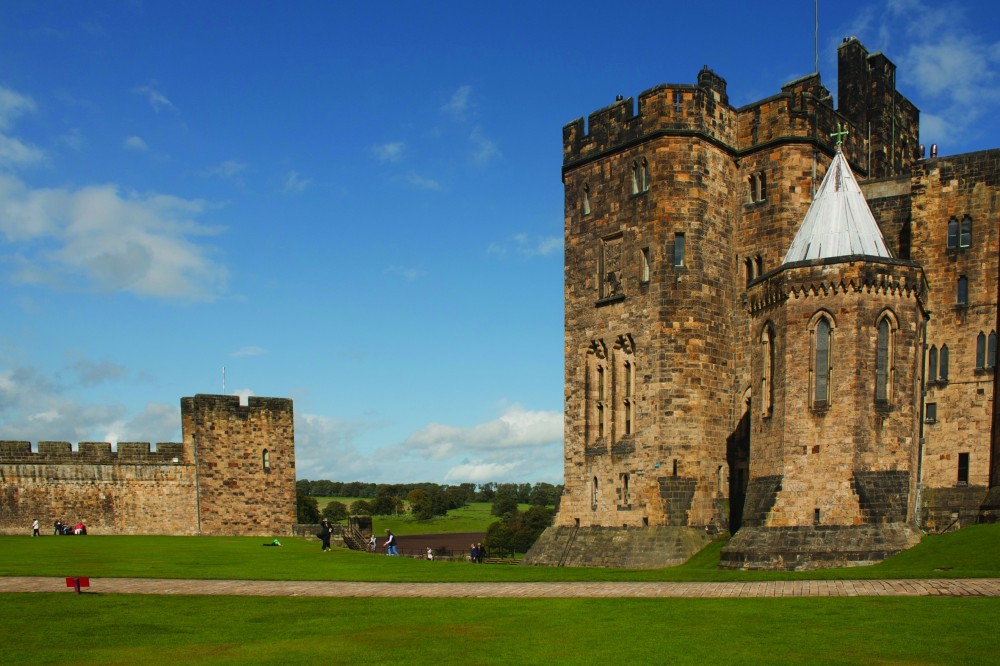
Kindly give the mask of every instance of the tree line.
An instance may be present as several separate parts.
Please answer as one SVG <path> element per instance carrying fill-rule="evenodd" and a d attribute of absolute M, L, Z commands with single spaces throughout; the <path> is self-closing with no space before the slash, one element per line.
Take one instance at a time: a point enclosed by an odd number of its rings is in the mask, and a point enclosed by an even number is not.
<path fill-rule="evenodd" d="M 445 485 L 430 482 L 403 484 L 383 484 L 321 480 L 298 480 L 297 485 L 297 520 L 301 523 L 316 523 L 323 517 L 333 521 L 345 520 L 349 515 L 397 515 L 408 509 L 418 520 L 426 520 L 438 515 L 446 515 L 449 510 L 460 508 L 471 502 L 492 502 L 491 514 L 496 516 L 515 533 L 521 530 L 522 515 L 518 510 L 518 504 L 531 504 L 533 509 L 557 506 L 564 486 L 541 482 L 533 484 L 496 483 Z M 360 497 L 348 506 L 338 501 L 331 501 L 320 511 L 316 497 Z M 528 523 L 537 524 L 545 512 L 528 510 L 524 515 L 532 513 Z M 546 510 L 549 523 L 554 511 Z"/>
<path fill-rule="evenodd" d="M 390 496 L 405 500 L 409 492 L 415 489 L 422 489 L 429 492 L 440 491 L 465 503 L 458 506 L 463 506 L 469 502 L 492 502 L 499 489 L 503 488 L 505 492 L 514 492 L 519 503 L 538 505 L 555 504 L 561 495 L 563 486 L 546 483 L 522 483 L 518 484 L 489 482 L 480 484 L 468 483 L 452 485 L 429 482 L 402 484 L 380 484 L 356 481 L 347 482 L 324 480 L 299 480 L 296 487 L 306 494 L 315 497 L 350 497 L 366 499 L 374 499 L 380 496 Z"/>

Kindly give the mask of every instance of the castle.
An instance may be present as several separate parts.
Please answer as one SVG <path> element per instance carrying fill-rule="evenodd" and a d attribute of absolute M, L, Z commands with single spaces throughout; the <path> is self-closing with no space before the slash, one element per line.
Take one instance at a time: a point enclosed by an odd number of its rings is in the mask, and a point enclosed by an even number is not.
<path fill-rule="evenodd" d="M 838 47 L 838 109 L 816 73 L 784 85 L 778 94 L 738 109 L 729 105 L 725 80 L 705 67 L 694 85 L 664 84 L 623 100 L 563 127 L 563 180 L 565 187 L 565 488 L 557 518 L 524 560 L 529 564 L 658 567 L 681 563 L 718 533 L 733 533 L 721 556 L 723 567 L 786 569 L 866 564 L 915 545 L 922 530 L 941 531 L 992 518 L 1000 507 L 1000 411 L 995 403 L 1000 241 L 1000 149 L 928 159 L 918 141 L 919 112 L 895 87 L 895 64 L 850 37 Z"/>
<path fill-rule="evenodd" d="M 158 443 L 154 452 L 149 443 L 118 442 L 116 452 L 106 442 L 81 442 L 75 452 L 69 442 L 39 442 L 35 452 L 29 442 L 0 441 L 0 534 L 25 534 L 34 517 L 51 525 L 57 518 L 74 524 L 82 519 L 92 534 L 226 535 L 290 535 L 295 521 L 295 462 L 292 400 L 251 397 L 242 405 L 238 396 L 198 395 L 181 399 L 183 443 Z"/>

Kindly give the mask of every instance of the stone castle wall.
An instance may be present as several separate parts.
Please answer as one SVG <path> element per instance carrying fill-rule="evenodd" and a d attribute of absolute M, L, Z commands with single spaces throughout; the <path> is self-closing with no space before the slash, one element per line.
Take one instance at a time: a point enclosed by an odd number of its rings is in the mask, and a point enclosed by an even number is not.
<path fill-rule="evenodd" d="M 32 520 L 37 517 L 50 533 L 55 519 L 75 525 L 82 520 L 96 534 L 197 534 L 195 491 L 195 471 L 190 452 L 180 444 L 160 443 L 152 453 L 148 443 L 119 443 L 116 452 L 105 442 L 81 442 L 76 452 L 68 442 L 38 442 L 37 452 L 32 452 L 30 442 L 0 442 L 0 473 L 2 477 L 0 509 L 0 534 L 28 534 Z"/>
<path fill-rule="evenodd" d="M 291 400 L 252 398 L 242 407 L 237 396 L 197 396 L 181 400 L 184 443 L 157 443 L 154 451 L 149 443 L 120 442 L 115 450 L 106 442 L 81 442 L 75 451 L 69 442 L 39 442 L 35 451 L 29 442 L 0 442 L 0 534 L 27 534 L 34 517 L 50 530 L 55 520 L 86 523 L 93 534 L 290 534 L 294 518 L 294 441 Z M 270 471 L 264 471 L 263 452 L 267 448 Z"/>

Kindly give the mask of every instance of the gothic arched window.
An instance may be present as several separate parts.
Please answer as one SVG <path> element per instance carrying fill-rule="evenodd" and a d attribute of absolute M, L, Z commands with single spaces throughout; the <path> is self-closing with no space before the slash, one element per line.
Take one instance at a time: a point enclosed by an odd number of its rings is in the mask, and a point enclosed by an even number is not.
<path fill-rule="evenodd" d="M 939 372 L 938 377 L 940 381 L 944 382 L 948 381 L 949 367 L 949 351 L 947 345 L 943 345 L 940 351 Z"/>
<path fill-rule="evenodd" d="M 833 322 L 827 313 L 820 313 L 814 317 L 812 328 L 812 353 L 810 357 L 811 364 L 810 371 L 812 376 L 810 384 L 811 396 L 811 407 L 816 408 L 824 408 L 828 406 L 831 400 L 830 383 L 832 371 L 832 360 Z"/>
<path fill-rule="evenodd" d="M 933 382 L 937 381 L 938 373 L 938 350 L 933 344 L 928 351 L 927 370 L 926 377 L 928 382 Z"/>
<path fill-rule="evenodd" d="M 890 314 L 886 313 L 879 320 L 877 326 L 876 367 L 875 398 L 876 402 L 888 403 L 892 392 L 893 366 L 892 360 L 893 354 L 893 340 L 894 326 Z"/>
<path fill-rule="evenodd" d="M 949 221 L 947 227 L 947 249 L 957 249 L 959 242 L 959 225 L 958 220 L 953 216 Z"/>

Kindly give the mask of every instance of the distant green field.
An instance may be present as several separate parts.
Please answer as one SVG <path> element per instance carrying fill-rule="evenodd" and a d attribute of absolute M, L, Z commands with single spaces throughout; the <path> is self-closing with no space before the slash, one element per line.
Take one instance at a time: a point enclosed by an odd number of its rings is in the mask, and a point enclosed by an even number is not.
<path fill-rule="evenodd" d="M 469 503 L 466 507 L 449 511 L 447 516 L 437 516 L 429 520 L 421 521 L 408 514 L 401 514 L 397 516 L 373 516 L 373 527 L 378 534 L 388 528 L 398 535 L 485 532 L 490 524 L 499 519 L 491 514 L 492 503 L 487 502 Z M 321 510 L 331 501 L 340 501 L 349 507 L 351 502 L 363 498 L 322 497 L 316 498 Z M 519 510 L 524 511 L 531 507 L 527 504 L 520 504 Z"/>
<path fill-rule="evenodd" d="M 916 547 L 875 566 L 800 572 L 742 572 L 716 569 L 722 542 L 713 543 L 683 566 L 654 570 L 531 567 L 500 565 L 471 566 L 461 562 L 428 562 L 406 558 L 388 558 L 339 548 L 323 555 L 315 538 L 283 538 L 283 548 L 262 548 L 268 537 L 142 537 L 112 536 L 58 537 L 0 536 L 0 576 L 29 575 L 54 576 L 133 577 L 291 580 L 428 581 L 575 581 L 664 580 L 687 581 L 965 577 L 1000 577 L 1000 525 L 977 525 L 946 535 L 928 536 Z"/>

